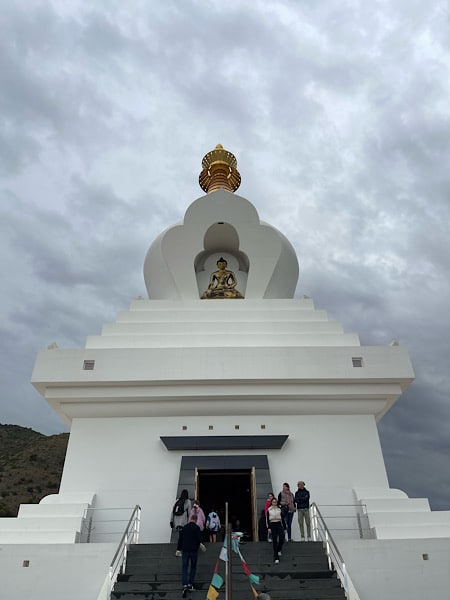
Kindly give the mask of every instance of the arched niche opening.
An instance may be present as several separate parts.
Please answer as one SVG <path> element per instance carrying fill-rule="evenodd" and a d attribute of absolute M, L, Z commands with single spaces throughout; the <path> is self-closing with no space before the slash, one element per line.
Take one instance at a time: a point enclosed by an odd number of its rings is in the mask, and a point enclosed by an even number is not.
<path fill-rule="evenodd" d="M 238 234 L 236 230 L 231 224 L 223 222 L 217 222 L 207 229 L 203 242 L 204 250 L 197 255 L 194 261 L 194 266 L 200 298 L 208 287 L 212 273 L 217 270 L 217 262 L 222 256 L 227 262 L 227 269 L 233 271 L 237 281 L 236 288 L 244 297 L 249 267 L 249 260 L 247 255 L 239 249 L 240 242 Z"/>

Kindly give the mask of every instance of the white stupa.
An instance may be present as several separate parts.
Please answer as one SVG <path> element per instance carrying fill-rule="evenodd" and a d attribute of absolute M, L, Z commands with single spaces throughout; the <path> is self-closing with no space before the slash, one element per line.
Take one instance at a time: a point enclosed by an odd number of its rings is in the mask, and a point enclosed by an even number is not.
<path fill-rule="evenodd" d="M 137 299 L 98 335 L 89 337 L 83 350 L 52 348 L 39 353 L 31 381 L 70 428 L 70 439 L 59 494 L 44 498 L 39 505 L 21 505 L 18 518 L 0 520 L 0 566 L 6 577 L 7 598 L 86 600 L 105 598 L 105 578 L 118 541 L 111 537 L 111 525 L 103 516 L 139 505 L 142 509 L 140 543 L 170 541 L 169 512 L 175 498 L 184 487 L 204 505 L 219 508 L 225 496 L 249 539 L 257 539 L 258 518 L 268 491 L 279 491 L 284 481 L 304 480 L 322 514 L 334 514 L 328 526 L 345 561 L 351 598 L 420 599 L 431 584 L 437 599 L 450 584 L 440 567 L 449 559 L 450 513 L 431 513 L 427 499 L 409 499 L 405 493 L 389 487 L 376 424 L 414 378 L 407 350 L 399 345 L 361 346 L 357 334 L 346 333 L 308 298 L 294 298 L 298 276 L 298 262 L 292 246 L 280 231 L 261 221 L 253 204 L 234 193 L 241 182 L 234 156 L 219 145 L 204 157 L 200 183 L 206 194 L 191 203 L 182 221 L 163 232 L 151 245 L 143 266 L 149 299 Z M 83 569 L 83 585 L 69 591 L 71 578 Z M 88 544 L 84 535 L 87 514 L 90 520 Z M 34 595 L 50 583 L 45 596 Z M 301 539 L 295 522 L 293 540 Z"/>

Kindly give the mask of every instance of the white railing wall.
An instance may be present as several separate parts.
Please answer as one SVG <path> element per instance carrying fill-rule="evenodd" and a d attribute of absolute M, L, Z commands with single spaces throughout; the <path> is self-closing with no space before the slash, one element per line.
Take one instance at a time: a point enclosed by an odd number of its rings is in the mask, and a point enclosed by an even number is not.
<path fill-rule="evenodd" d="M 311 504 L 311 514 L 312 536 L 314 541 L 321 541 L 324 546 L 328 559 L 329 568 L 335 570 L 340 580 L 346 594 L 347 600 L 361 600 L 347 571 L 345 563 L 341 555 L 334 539 L 317 505 L 314 503 Z"/>
<path fill-rule="evenodd" d="M 357 504 L 348 504 L 332 505 L 320 504 L 320 511 L 323 519 L 326 523 L 328 529 L 337 543 L 341 540 L 346 539 L 373 539 L 374 535 L 369 523 L 368 517 L 365 511 L 365 505 L 359 503 Z"/>
<path fill-rule="evenodd" d="M 135 507 L 119 507 L 97 508 L 90 507 L 84 510 L 79 542 L 84 543 L 118 543 L 122 537 L 125 529 L 129 521 L 130 515 L 133 511 Z"/>
<path fill-rule="evenodd" d="M 110 600 L 110 595 L 118 576 L 125 568 L 127 555 L 129 546 L 138 542 L 139 536 L 141 509 L 137 504 L 132 513 L 114 556 L 109 567 L 108 573 L 105 578 L 104 582 L 96 600 Z"/>

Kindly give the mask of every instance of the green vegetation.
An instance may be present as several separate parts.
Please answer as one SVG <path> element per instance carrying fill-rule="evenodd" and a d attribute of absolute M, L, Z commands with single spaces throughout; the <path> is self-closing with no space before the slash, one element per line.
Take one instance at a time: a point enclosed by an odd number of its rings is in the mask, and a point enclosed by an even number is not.
<path fill-rule="evenodd" d="M 13 425 L 6 425 L 0 424 L 0 517 L 16 517 L 20 503 L 38 503 L 44 496 L 58 492 L 67 446 L 69 434 L 46 436 L 31 429 Z"/>

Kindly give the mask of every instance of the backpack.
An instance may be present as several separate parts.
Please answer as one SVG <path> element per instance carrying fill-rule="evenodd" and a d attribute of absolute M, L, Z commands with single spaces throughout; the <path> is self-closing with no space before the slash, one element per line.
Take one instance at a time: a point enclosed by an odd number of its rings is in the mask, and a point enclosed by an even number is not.
<path fill-rule="evenodd" d="M 208 517 L 208 528 L 213 532 L 218 530 L 219 529 L 220 521 L 218 515 L 214 512 L 209 514 Z"/>
<path fill-rule="evenodd" d="M 180 516 L 184 514 L 184 512 L 185 500 L 181 498 L 176 501 L 176 502 L 173 509 L 174 516 Z"/>

